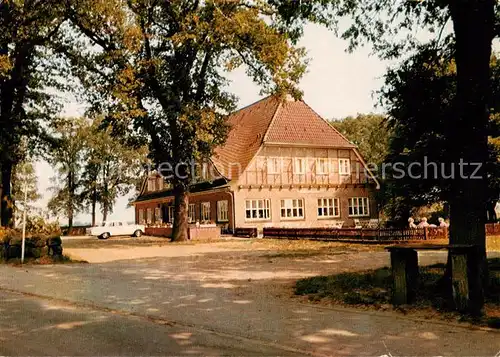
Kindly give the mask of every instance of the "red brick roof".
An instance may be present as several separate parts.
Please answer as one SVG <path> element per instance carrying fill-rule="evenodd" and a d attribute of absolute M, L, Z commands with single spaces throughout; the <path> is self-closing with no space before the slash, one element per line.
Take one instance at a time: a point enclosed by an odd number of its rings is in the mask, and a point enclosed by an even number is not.
<path fill-rule="evenodd" d="M 263 99 L 232 114 L 228 119 L 231 129 L 225 145 L 217 149 L 213 161 L 217 168 L 224 176 L 236 179 L 245 169 L 263 144 L 306 145 L 312 147 L 355 148 L 352 144 L 327 122 L 302 101 L 287 101 L 271 96 Z"/>

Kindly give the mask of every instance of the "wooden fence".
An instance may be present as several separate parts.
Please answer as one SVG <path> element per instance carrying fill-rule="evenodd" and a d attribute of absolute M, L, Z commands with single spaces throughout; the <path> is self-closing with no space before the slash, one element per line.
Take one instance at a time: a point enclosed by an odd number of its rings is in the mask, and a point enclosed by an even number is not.
<path fill-rule="evenodd" d="M 309 239 L 327 241 L 355 241 L 380 242 L 411 241 L 440 240 L 448 238 L 448 228 L 430 228 L 408 229 L 346 229 L 324 228 L 264 228 L 264 238 L 303 239 Z"/>
<path fill-rule="evenodd" d="M 500 223 L 490 223 L 486 224 L 486 235 L 493 236 L 500 236 Z"/>

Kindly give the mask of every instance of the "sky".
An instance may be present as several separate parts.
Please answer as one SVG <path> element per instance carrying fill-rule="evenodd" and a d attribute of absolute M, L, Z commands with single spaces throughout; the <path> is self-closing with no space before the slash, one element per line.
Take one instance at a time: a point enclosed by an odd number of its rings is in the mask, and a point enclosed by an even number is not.
<path fill-rule="evenodd" d="M 326 119 L 341 118 L 359 113 L 382 112 L 382 108 L 376 108 L 376 98 L 373 93 L 383 85 L 383 77 L 389 63 L 381 61 L 375 56 L 370 54 L 370 48 L 363 48 L 356 50 L 353 54 L 346 53 L 347 42 L 337 38 L 334 33 L 321 26 L 311 24 L 306 26 L 300 46 L 307 48 L 307 56 L 310 60 L 308 71 L 300 83 L 300 87 L 304 94 L 304 101 L 310 105 L 313 109 Z M 230 74 L 229 78 L 233 81 L 229 89 L 239 97 L 239 108 L 248 105 L 260 99 L 259 89 L 245 74 L 243 70 L 238 70 Z M 39 183 L 39 190 L 43 198 L 36 204 L 41 207 L 45 207 L 52 194 L 49 188 L 53 185 L 54 170 L 45 162 L 37 162 L 36 167 Z M 127 207 L 128 197 L 121 197 L 116 204 L 114 210 L 109 219 L 130 221 L 134 221 L 134 211 L 132 207 Z M 83 115 L 83 106 L 75 102 L 68 102 L 64 109 L 64 115 L 71 116 Z M 82 213 L 75 218 L 76 223 L 90 223 L 90 214 Z M 101 220 L 98 214 L 97 221 Z M 66 223 L 62 218 L 61 223 Z"/>

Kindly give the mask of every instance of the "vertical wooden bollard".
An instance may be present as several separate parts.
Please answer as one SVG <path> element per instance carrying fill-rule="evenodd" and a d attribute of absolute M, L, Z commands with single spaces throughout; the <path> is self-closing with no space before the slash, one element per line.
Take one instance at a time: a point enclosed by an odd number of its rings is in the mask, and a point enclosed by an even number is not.
<path fill-rule="evenodd" d="M 391 250 L 391 260 L 393 280 L 393 305 L 401 305 L 410 303 L 415 299 L 418 280 L 418 256 L 416 250 Z"/>

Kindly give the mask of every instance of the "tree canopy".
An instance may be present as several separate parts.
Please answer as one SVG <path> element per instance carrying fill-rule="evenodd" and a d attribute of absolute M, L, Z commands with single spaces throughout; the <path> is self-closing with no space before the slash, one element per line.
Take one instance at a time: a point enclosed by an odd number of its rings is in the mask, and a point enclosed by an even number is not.
<path fill-rule="evenodd" d="M 391 133 L 387 126 L 384 115 L 374 114 L 359 114 L 355 117 L 348 117 L 337 120 L 330 121 L 330 123 L 353 143 L 357 146 L 361 154 L 366 162 L 376 169 L 375 174 L 385 160 L 388 153 L 389 141 Z"/>
<path fill-rule="evenodd" d="M 298 98 L 301 94 L 296 85 L 305 70 L 303 49 L 292 46 L 291 36 L 280 30 L 279 13 L 274 6 L 261 1 L 253 3 L 214 0 L 205 2 L 179 1 L 174 2 L 137 0 L 127 1 L 84 1 L 72 4 L 69 8 L 73 29 L 81 34 L 80 40 L 91 46 L 83 46 L 68 37 L 67 45 L 62 50 L 75 63 L 83 63 L 86 71 L 78 73 L 86 87 L 91 90 L 93 108 L 106 114 L 115 127 L 125 132 L 132 128 L 146 136 L 149 142 L 150 156 L 156 165 L 166 163 L 179 169 L 180 175 L 170 175 L 176 194 L 176 210 L 174 224 L 174 240 L 187 240 L 187 194 L 192 177 L 185 164 L 209 160 L 215 147 L 224 143 L 228 130 L 226 115 L 234 109 L 237 98 L 227 90 L 227 73 L 243 65 L 247 73 L 265 92 L 290 93 Z M 87 11 L 90 6 L 94 12 Z"/>

